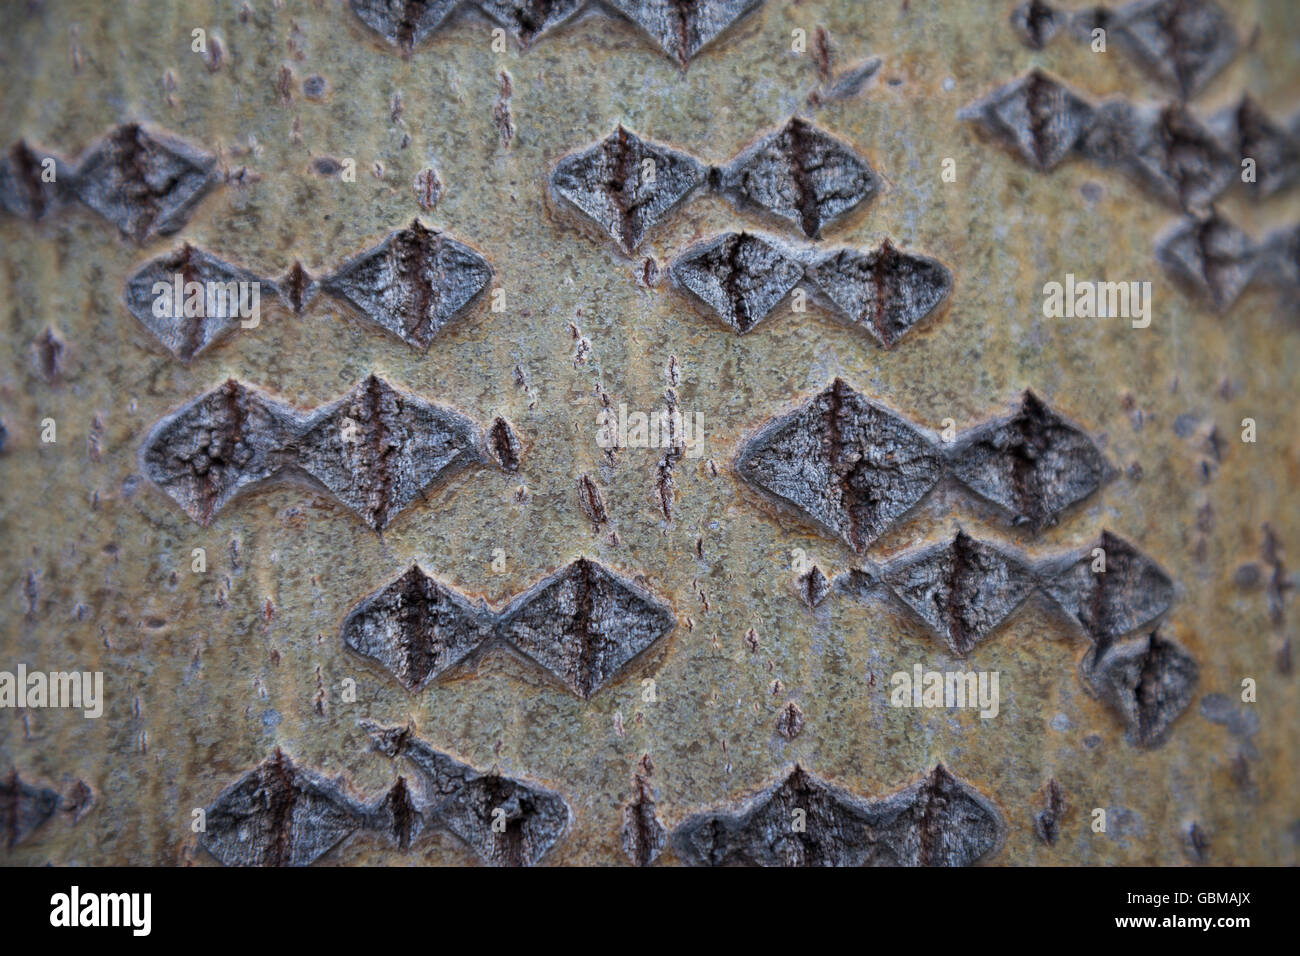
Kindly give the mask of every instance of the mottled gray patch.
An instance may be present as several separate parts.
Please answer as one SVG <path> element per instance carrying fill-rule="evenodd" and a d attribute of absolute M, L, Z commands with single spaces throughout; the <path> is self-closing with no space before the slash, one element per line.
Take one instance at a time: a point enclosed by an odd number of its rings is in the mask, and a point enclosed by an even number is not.
<path fill-rule="evenodd" d="M 1200 416 L 1192 413 L 1184 413 L 1175 417 L 1172 427 L 1175 434 L 1180 438 L 1188 438 L 1195 432 L 1200 422 Z"/>
<path fill-rule="evenodd" d="M 1216 693 L 1205 695 L 1200 702 L 1199 709 L 1202 716 L 1209 721 L 1225 726 L 1230 734 L 1238 739 L 1240 751 L 1246 758 L 1257 759 L 1259 755 L 1252 738 L 1259 731 L 1261 723 L 1258 711 L 1252 705 L 1239 705 L 1231 698 L 1223 694 Z"/>

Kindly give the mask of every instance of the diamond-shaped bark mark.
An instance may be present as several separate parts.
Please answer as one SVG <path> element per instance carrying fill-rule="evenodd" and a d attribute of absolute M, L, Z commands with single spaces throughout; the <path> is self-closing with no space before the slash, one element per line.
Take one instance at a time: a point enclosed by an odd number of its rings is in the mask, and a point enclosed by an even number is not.
<path fill-rule="evenodd" d="M 890 563 L 883 576 L 889 587 L 939 635 L 954 653 L 966 655 L 1023 603 L 1037 585 L 1031 570 L 1014 557 L 959 531 L 951 542 L 926 549 L 918 554 Z"/>
<path fill-rule="evenodd" d="M 1081 429 L 1054 413 L 1031 392 L 1026 391 L 1020 409 L 1011 417 L 979 427 L 955 447 L 954 474 L 978 494 L 1007 510 L 1017 523 L 1024 523 L 1036 530 L 1055 520 L 1065 509 L 1095 493 L 1109 474 L 1107 463 L 1094 442 Z"/>
<path fill-rule="evenodd" d="M 695 831 L 694 847 L 708 852 L 706 859 L 699 854 L 683 853 L 688 862 L 715 865 L 748 865 L 793 867 L 870 865 L 872 854 L 871 803 L 830 784 L 797 766 L 783 781 L 760 796 L 749 811 L 737 817 L 718 817 L 709 828 L 713 833 Z M 684 837 L 691 833 L 692 820 L 679 831 Z M 795 829 L 794 821 L 801 816 L 802 830 Z M 689 844 L 676 844 L 684 850 Z"/>
<path fill-rule="evenodd" d="M 675 852 L 690 866 L 858 866 L 868 864 L 871 856 L 870 803 L 824 782 L 796 765 L 789 775 L 735 811 L 708 812 L 688 818 L 671 835 Z"/>
<path fill-rule="evenodd" d="M 1112 99 L 1098 104 L 1093 111 L 1091 119 L 1077 143 L 1077 149 L 1084 157 L 1106 167 L 1117 167 L 1132 173 L 1131 165 L 1151 124 L 1149 120 L 1143 118 L 1144 111 L 1124 100 Z"/>
<path fill-rule="evenodd" d="M 95 145 L 79 162 L 73 178 L 75 191 L 84 203 L 117 226 L 122 233 L 140 242 L 155 236 L 175 232 L 185 224 L 194 208 L 216 181 L 215 158 L 167 135 L 153 135 L 133 123 L 119 127 Z"/>
<path fill-rule="evenodd" d="M 427 349 L 434 336 L 483 291 L 494 272 L 486 260 L 473 249 L 439 231 L 427 229 L 416 219 L 409 228 L 391 233 L 382 243 L 345 263 L 337 273 L 322 280 L 321 287 L 345 300 L 366 317 L 419 349 Z"/>
<path fill-rule="evenodd" d="M 285 450 L 297 427 L 291 412 L 235 380 L 230 381 L 198 398 L 155 424 L 142 446 L 141 465 L 143 473 L 185 509 L 194 520 L 206 526 L 221 508 L 243 488 L 267 478 L 279 471 L 289 459 Z"/>
<path fill-rule="evenodd" d="M 1128 167 L 1137 178 L 1166 202 L 1187 209 L 1205 209 L 1231 184 L 1236 174 L 1236 167 L 1215 136 L 1182 106 L 1170 106 L 1148 114 L 1139 113 L 1139 125 L 1136 131 L 1135 151 L 1128 159 Z"/>
<path fill-rule="evenodd" d="M 798 284 L 804 273 L 803 266 L 770 242 L 748 233 L 729 233 L 686 253 L 672 264 L 669 271 L 676 281 L 695 295 L 730 326 L 741 333 L 747 332 L 770 314 L 779 302 Z"/>
<path fill-rule="evenodd" d="M 972 864 L 996 849 L 1002 841 L 1006 826 L 996 808 L 981 794 L 938 765 L 924 780 L 877 802 L 872 808 L 873 844 L 872 862 L 877 865 L 896 866 L 964 866 Z"/>
<path fill-rule="evenodd" d="M 405 54 L 429 37 L 459 4 L 462 0 L 350 0 L 350 5 L 355 15 L 367 26 L 393 46 L 398 48 Z"/>
<path fill-rule="evenodd" d="M 736 811 L 708 812 L 687 819 L 673 834 L 672 845 L 685 862 L 692 865 L 825 866 L 969 865 L 995 849 L 1002 840 L 1005 825 L 997 811 L 984 797 L 939 766 L 923 780 L 895 794 L 877 799 L 865 799 L 828 784 L 797 766 L 784 780 L 769 788 Z"/>
<path fill-rule="evenodd" d="M 861 552 L 928 493 L 943 474 L 943 464 L 932 445 L 908 423 L 870 402 L 839 379 L 804 407 L 769 424 L 745 443 L 737 460 L 737 472 L 750 483 L 796 509 L 826 531 Z"/>
<path fill-rule="evenodd" d="M 764 138 L 718 171 L 718 184 L 722 191 L 742 205 L 756 206 L 799 228 L 810 238 L 819 238 L 824 227 L 872 196 L 878 189 L 877 177 L 866 162 L 846 144 L 802 119 L 792 118 L 782 129 Z"/>
<path fill-rule="evenodd" d="M 282 279 L 270 283 L 271 288 L 289 310 L 295 314 L 301 314 L 315 297 L 319 289 L 319 284 L 303 267 L 300 262 L 296 262 Z"/>
<path fill-rule="evenodd" d="M 705 168 L 686 154 L 640 138 L 620 125 L 612 134 L 589 148 L 560 160 L 551 174 L 551 185 L 556 194 L 592 221 L 613 239 L 626 254 L 630 254 L 639 246 L 647 232 L 705 179 Z"/>
<path fill-rule="evenodd" d="M 1273 121 L 1251 97 L 1245 95 L 1237 105 L 1222 112 L 1211 121 L 1211 125 L 1225 145 L 1225 150 L 1238 164 L 1248 159 L 1254 162 L 1255 182 L 1244 184 L 1256 199 L 1263 199 L 1293 185 L 1300 177 L 1300 141 L 1288 130 Z"/>
<path fill-rule="evenodd" d="M 441 806 L 439 816 L 443 825 L 460 839 L 484 862 L 499 866 L 530 866 L 536 864 L 563 836 L 570 818 L 568 805 L 558 794 L 493 773 L 480 776 L 466 783 Z"/>
<path fill-rule="evenodd" d="M 498 634 L 518 650 L 556 676 L 577 695 L 587 700 L 626 665 L 673 629 L 676 623 L 672 612 L 646 591 L 587 559 L 579 559 L 511 602 L 501 616 Z"/>
<path fill-rule="evenodd" d="M 342 627 L 343 644 L 361 655 L 375 661 L 392 673 L 411 691 L 417 691 L 463 660 L 492 635 L 490 614 L 427 575 L 415 564 L 406 573 L 386 587 L 368 596 L 349 614 Z"/>
<path fill-rule="evenodd" d="M 1210 302 L 1217 309 L 1221 311 L 1229 308 L 1253 278 L 1258 262 L 1254 245 L 1245 233 L 1217 214 L 1201 219 L 1189 217 L 1158 241 L 1156 247 L 1156 259 L 1181 283 Z"/>
<path fill-rule="evenodd" d="M 316 774 L 295 766 L 280 750 L 222 792 L 206 811 L 206 830 L 200 835 L 200 844 L 224 865 L 257 866 L 300 866 L 310 864 L 365 825 L 365 811 L 342 794 L 334 784 Z"/>
<path fill-rule="evenodd" d="M 1120 10 L 1113 18 L 1108 32 L 1125 51 L 1156 79 L 1188 98 L 1200 91 L 1233 59 L 1237 51 L 1238 39 L 1231 21 L 1213 0 L 1139 0 Z"/>
<path fill-rule="evenodd" d="M 669 55 L 684 67 L 695 54 L 748 12 L 761 4 L 764 0 L 607 0 L 610 6 L 634 22 Z"/>
<path fill-rule="evenodd" d="M 186 243 L 177 251 L 148 262 L 127 280 L 124 295 L 125 306 L 167 349 L 184 362 L 188 362 L 238 327 L 260 302 L 259 279 L 248 271 L 229 264 Z"/>
<path fill-rule="evenodd" d="M 19 140 L 0 160 L 0 206 L 12 215 L 34 221 L 42 218 L 65 200 L 72 173 L 63 160 L 47 152 L 32 149 L 25 141 Z M 47 181 L 51 175 L 54 181 Z"/>
<path fill-rule="evenodd" d="M 475 0 L 478 7 L 493 20 L 508 30 L 526 48 L 538 37 L 571 18 L 582 6 L 585 0 Z"/>
<path fill-rule="evenodd" d="M 5 777 L 0 779 L 0 837 L 9 851 L 28 838 L 52 816 L 59 803 L 59 795 L 51 789 L 36 787 L 21 780 L 15 768 Z"/>
<path fill-rule="evenodd" d="M 1091 121 L 1093 108 L 1063 85 L 1040 70 L 1036 69 L 1013 81 L 959 112 L 958 118 L 974 122 L 992 138 L 1015 151 L 1024 162 L 1041 171 L 1052 170 L 1070 155 Z"/>
<path fill-rule="evenodd" d="M 1096 546 L 1103 552 L 1099 556 L 1091 549 L 1060 569 L 1046 568 L 1045 589 L 1062 608 L 1080 623 L 1100 648 L 1137 629 L 1151 624 L 1173 605 L 1174 585 L 1161 568 L 1122 538 L 1104 530 Z"/>
<path fill-rule="evenodd" d="M 1148 191 L 1164 202 L 1185 209 L 1202 209 L 1207 207 L 1234 182 L 1238 168 L 1230 153 L 1236 130 L 1225 129 L 1225 118 L 1221 115 L 1215 121 L 1216 132 L 1212 132 L 1183 106 L 1139 107 L 1121 100 L 1113 100 L 1101 104 L 1093 111 L 1092 120 L 1077 146 L 1081 154 L 1106 166 L 1117 167 L 1135 179 Z"/>
<path fill-rule="evenodd" d="M 433 483 L 482 458 L 476 425 L 460 414 L 428 403 L 371 375 L 356 386 L 348 395 L 314 415 L 297 445 L 299 465 L 377 531 L 383 528 Z"/>
<path fill-rule="evenodd" d="M 863 253 L 850 249 L 838 250 L 806 269 L 808 280 L 853 324 L 866 330 L 888 349 L 941 303 L 948 296 L 952 283 L 951 272 L 937 260 L 899 251 L 887 239 L 879 250 Z"/>
<path fill-rule="evenodd" d="M 1129 741 L 1138 747 L 1151 748 L 1164 742 L 1174 722 L 1190 703 L 1198 678 L 1198 668 L 1194 660 L 1181 648 L 1154 632 L 1131 640 L 1112 643 L 1103 650 L 1090 651 L 1084 663 L 1084 674 L 1095 693 L 1114 710 L 1125 728 Z"/>

